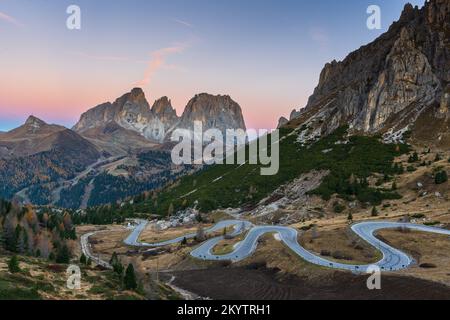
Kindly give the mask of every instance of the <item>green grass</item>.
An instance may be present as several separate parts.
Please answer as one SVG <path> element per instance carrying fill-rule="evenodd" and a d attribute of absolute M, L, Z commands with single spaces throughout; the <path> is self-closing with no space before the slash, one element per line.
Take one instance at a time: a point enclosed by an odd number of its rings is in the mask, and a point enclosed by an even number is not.
<path fill-rule="evenodd" d="M 0 300 L 40 300 L 41 296 L 35 286 L 31 287 L 31 288 L 26 286 L 28 285 L 21 282 L 18 282 L 18 278 L 13 279 L 8 276 L 3 276 L 3 274 L 0 278 Z"/>
<path fill-rule="evenodd" d="M 193 175 L 187 176 L 181 179 L 178 184 L 159 193 L 156 199 L 147 200 L 134 206 L 136 210 L 166 215 L 171 203 L 176 211 L 193 205 L 198 200 L 198 207 L 204 212 L 223 208 L 252 206 L 282 185 L 288 183 L 302 174 L 315 170 L 329 170 L 330 172 L 318 189 L 313 192 L 328 200 L 335 193 L 345 199 L 356 199 L 362 202 L 377 205 L 384 199 L 395 199 L 400 197 L 394 192 L 370 188 L 365 183 L 365 179 L 373 173 L 378 173 L 388 175 L 396 175 L 399 170 L 393 166 L 393 158 L 409 151 L 407 145 L 388 145 L 381 143 L 379 137 L 356 136 L 350 137 L 347 144 L 336 143 L 345 140 L 347 128 L 340 128 L 330 135 L 323 138 L 309 146 L 303 147 L 296 142 L 297 134 L 289 135 L 292 131 L 287 129 L 281 130 L 280 135 L 286 137 L 280 144 L 280 169 L 277 175 L 271 176 L 261 176 L 260 171 L 261 165 L 217 165 L 211 166 Z M 349 182 L 351 175 L 358 178 L 356 182 Z"/>

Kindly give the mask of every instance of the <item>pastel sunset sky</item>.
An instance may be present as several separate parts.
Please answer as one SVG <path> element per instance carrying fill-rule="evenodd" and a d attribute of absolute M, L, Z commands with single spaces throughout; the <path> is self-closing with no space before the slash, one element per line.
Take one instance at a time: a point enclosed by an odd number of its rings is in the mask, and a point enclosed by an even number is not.
<path fill-rule="evenodd" d="M 191 97 L 198 93 L 227 94 L 240 104 L 249 128 L 274 128 L 280 115 L 288 117 L 293 108 L 304 107 L 318 80 L 320 72 L 325 63 L 334 59 L 341 60 L 350 52 L 371 41 L 385 31 L 393 21 L 398 19 L 406 0 L 164 0 L 0 0 L 0 131 L 7 131 L 21 124 L 31 113 L 48 122 L 72 127 L 84 111 L 100 103 L 113 100 L 138 85 L 143 88 L 150 103 L 162 96 L 168 96 L 180 115 Z M 372 4 L 380 5 L 382 12 L 382 30 L 370 30 L 366 27 L 367 7 Z M 66 29 L 67 7 L 72 4 L 80 5 L 82 26 L 81 30 Z M 424 1 L 413 0 L 411 4 L 422 6 Z"/>

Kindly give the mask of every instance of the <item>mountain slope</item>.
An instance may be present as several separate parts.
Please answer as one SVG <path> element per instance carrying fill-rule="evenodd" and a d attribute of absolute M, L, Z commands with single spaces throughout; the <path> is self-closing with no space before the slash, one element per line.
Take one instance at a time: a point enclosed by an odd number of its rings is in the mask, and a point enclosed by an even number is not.
<path fill-rule="evenodd" d="M 0 158 L 0 197 L 11 198 L 18 192 L 26 188 L 33 194 L 36 203 L 46 203 L 50 196 L 50 188 L 61 179 L 69 179 L 101 157 L 95 146 L 74 132 L 61 126 L 49 125 L 43 121 L 34 117 L 30 117 L 23 126 L 1 135 L 0 144 L 4 151 Z"/>
<path fill-rule="evenodd" d="M 425 115 L 435 121 L 443 122 L 442 126 L 429 128 L 434 133 L 435 141 L 443 147 L 448 146 L 450 117 L 448 106 L 450 97 L 450 19 L 450 2 L 443 0 L 433 0 L 426 3 L 422 10 L 407 3 L 399 20 L 392 25 L 387 32 L 371 43 L 350 54 L 341 62 L 334 61 L 326 65 L 321 73 L 319 83 L 305 108 L 291 114 L 289 127 L 307 126 L 309 131 L 316 137 L 324 134 L 328 134 L 340 126 L 348 124 L 354 132 L 373 133 L 382 133 L 389 137 L 401 138 L 403 132 L 415 129 L 417 119 Z M 312 137 L 304 132 L 305 136 Z"/>
<path fill-rule="evenodd" d="M 50 150 L 58 136 L 62 131 L 66 130 L 66 128 L 56 125 L 48 125 L 43 121 L 33 116 L 30 116 L 23 125 L 15 129 L 0 135 L 0 157 L 26 156 L 41 152 Z"/>
<path fill-rule="evenodd" d="M 416 143 L 432 142 L 448 150 L 450 114 L 448 108 L 449 103 L 450 57 L 449 39 L 450 1 L 431 0 L 421 9 L 406 5 L 399 21 L 393 24 L 388 31 L 373 42 L 350 54 L 344 61 L 327 64 L 321 74 L 319 83 L 305 109 L 294 111 L 290 122 L 280 119 L 282 137 L 280 141 L 280 172 L 274 176 L 264 177 L 259 175 L 259 166 L 251 165 L 233 166 L 215 165 L 192 176 L 184 178 L 174 186 L 161 192 L 156 201 L 157 207 L 151 200 L 141 206 L 164 215 L 171 206 L 180 211 L 187 206 L 194 206 L 206 212 L 220 208 L 240 208 L 249 211 L 262 200 L 266 199 L 269 206 L 280 195 L 272 193 L 280 186 L 285 186 L 301 175 L 318 170 L 328 173 L 318 188 L 309 193 L 321 195 L 326 200 L 337 194 L 339 198 L 364 204 L 379 205 L 383 199 L 390 199 L 399 196 L 393 191 L 375 187 L 367 181 L 381 175 L 388 179 L 403 172 L 403 165 L 393 162 L 394 158 L 409 151 L 405 141 Z"/>

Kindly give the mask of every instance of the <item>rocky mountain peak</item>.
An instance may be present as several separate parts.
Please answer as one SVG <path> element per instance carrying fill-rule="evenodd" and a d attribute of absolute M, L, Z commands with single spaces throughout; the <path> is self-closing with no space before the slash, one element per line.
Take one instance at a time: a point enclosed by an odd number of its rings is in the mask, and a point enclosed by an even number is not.
<path fill-rule="evenodd" d="M 288 119 L 284 117 L 280 117 L 280 119 L 279 119 L 277 128 L 280 128 L 287 124 L 289 121 Z"/>
<path fill-rule="evenodd" d="M 133 103 L 140 104 L 147 104 L 148 106 L 148 103 L 146 99 L 144 91 L 143 92 L 142 88 L 134 88 L 128 93 L 124 95 L 126 96 L 128 101 Z"/>
<path fill-rule="evenodd" d="M 177 115 L 176 110 L 172 107 L 171 100 L 165 96 L 155 101 L 153 105 L 151 110 L 154 115 L 163 123 L 164 129 L 166 132 L 175 126 L 179 122 L 179 118 Z"/>
<path fill-rule="evenodd" d="M 38 128 L 42 126 L 46 125 L 46 122 L 32 115 L 30 115 L 27 119 L 25 123 L 26 126 L 30 126 L 33 127 Z"/>
<path fill-rule="evenodd" d="M 245 122 L 242 113 L 241 107 L 227 95 L 213 95 L 205 93 L 201 93 L 196 95 L 190 100 L 185 109 L 181 118 L 180 127 L 183 128 L 192 128 L 194 121 L 202 121 L 204 130 L 215 128 L 225 132 L 226 129 L 246 129 Z"/>
<path fill-rule="evenodd" d="M 176 117 L 176 111 L 173 107 L 171 103 L 171 100 L 166 96 L 165 96 L 155 101 L 151 109 L 154 114 L 159 116 L 164 115 L 175 115 Z"/>
<path fill-rule="evenodd" d="M 312 132 L 316 137 L 334 131 L 338 126 L 349 125 L 352 130 L 357 132 L 390 134 L 396 136 L 397 132 L 411 131 L 425 114 L 439 114 L 443 120 L 442 111 L 447 109 L 446 88 L 450 81 L 450 28 L 450 0 L 429 0 L 422 9 L 406 4 L 399 20 L 391 25 L 388 31 L 372 42 L 349 54 L 343 61 L 327 63 L 321 73 L 319 82 L 308 102 L 307 106 L 299 112 L 294 111 L 291 115 L 291 125 L 308 127 L 308 132 Z M 436 133 L 435 140 L 444 141 L 444 136 L 450 133 Z M 445 123 L 438 127 L 445 128 Z"/>
<path fill-rule="evenodd" d="M 419 8 L 416 6 L 415 8 L 411 3 L 406 3 L 400 17 L 399 21 L 408 21 L 410 20 L 415 16 L 413 15 L 419 11 Z"/>
<path fill-rule="evenodd" d="M 173 107 L 169 98 L 165 96 L 155 101 L 151 109 L 141 88 L 136 88 L 125 94 L 111 103 L 107 102 L 91 109 L 84 113 L 73 129 L 95 144 L 101 145 L 101 149 L 114 154 L 118 150 L 127 150 L 135 145 L 142 149 L 143 144 L 148 143 L 148 147 L 163 143 L 167 138 L 169 133 L 177 128 L 192 129 L 194 121 L 202 121 L 205 129 L 217 128 L 223 131 L 229 129 L 245 128 L 245 124 L 240 106 L 228 96 L 215 96 L 205 93 L 196 95 L 188 104 L 181 118 L 177 116 L 176 111 Z"/>

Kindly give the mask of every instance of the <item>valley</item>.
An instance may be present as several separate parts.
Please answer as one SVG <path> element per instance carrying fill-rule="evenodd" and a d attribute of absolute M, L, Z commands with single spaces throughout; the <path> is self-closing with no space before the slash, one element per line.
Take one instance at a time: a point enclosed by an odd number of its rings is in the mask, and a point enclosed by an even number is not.
<path fill-rule="evenodd" d="M 178 164 L 171 155 L 177 141 L 172 141 L 172 134 L 181 128 L 189 137 L 204 141 L 204 133 L 194 130 L 199 122 L 204 130 L 217 129 L 224 137 L 226 132 L 244 131 L 267 107 L 280 108 L 278 102 L 264 101 L 247 124 L 239 103 L 227 94 L 192 93 L 180 115 L 169 97 L 157 98 L 151 105 L 144 90 L 155 70 L 145 71 L 147 80 L 117 98 L 85 110 L 71 129 L 30 116 L 17 128 L 0 133 L 0 299 L 99 300 L 259 299 L 300 300 L 318 299 L 331 300 L 392 299 L 405 300 L 450 299 L 450 82 L 450 1 L 429 0 L 421 8 L 406 3 L 398 20 L 371 42 L 350 53 L 341 61 L 332 60 L 323 67 L 317 85 L 303 108 L 293 110 L 288 118 L 280 117 L 278 128 L 236 150 L 227 164 Z M 178 69 L 164 60 L 187 49 L 181 45 L 152 53 L 149 68 Z M 263 175 L 262 151 L 280 167 L 274 175 Z M 73 267 L 81 272 L 81 288 L 70 290 L 67 281 Z M 375 266 L 380 271 L 381 287 L 374 290 L 366 284 Z M 256 161 L 237 161 L 240 150 L 246 159 L 252 159 L 257 149 Z M 190 151 L 202 146 L 194 143 Z"/>

